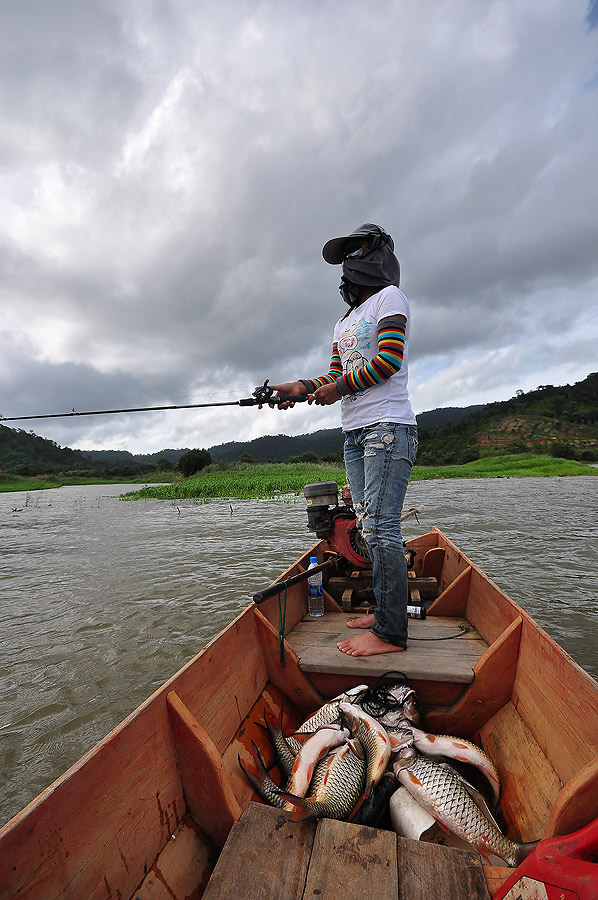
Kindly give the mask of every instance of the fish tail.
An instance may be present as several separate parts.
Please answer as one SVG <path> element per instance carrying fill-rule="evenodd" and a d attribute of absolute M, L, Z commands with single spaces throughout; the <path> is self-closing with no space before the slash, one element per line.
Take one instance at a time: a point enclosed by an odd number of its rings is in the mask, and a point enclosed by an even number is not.
<path fill-rule="evenodd" d="M 264 719 L 266 726 L 270 732 L 282 731 L 283 713 L 283 708 L 281 704 L 278 721 L 268 708 L 264 708 Z"/>
<path fill-rule="evenodd" d="M 279 788 L 270 778 L 266 770 L 258 750 L 254 745 L 255 751 L 254 758 L 255 766 L 242 762 L 238 754 L 238 762 L 241 769 L 258 794 L 269 805 L 281 808 L 284 802 L 279 794 Z"/>
<path fill-rule="evenodd" d="M 299 823 L 315 817 L 321 816 L 323 812 L 321 804 L 314 800 L 304 799 L 285 791 L 280 790 L 279 794 L 289 807 L 293 809 L 293 814 L 291 817 L 291 821 Z"/>
<path fill-rule="evenodd" d="M 254 741 L 252 741 L 252 755 L 258 772 L 261 777 L 269 777 L 267 769 L 264 763 L 258 748 Z"/>
<path fill-rule="evenodd" d="M 238 755 L 238 762 L 240 767 L 250 782 L 255 785 L 256 780 L 259 778 L 259 773 L 256 768 L 247 763 L 243 763 L 241 759 L 240 755 Z"/>
<path fill-rule="evenodd" d="M 238 754 L 238 762 L 241 769 L 248 780 L 263 799 L 267 799 L 264 785 L 257 770 L 249 764 L 244 764 L 241 760 L 240 756 Z"/>

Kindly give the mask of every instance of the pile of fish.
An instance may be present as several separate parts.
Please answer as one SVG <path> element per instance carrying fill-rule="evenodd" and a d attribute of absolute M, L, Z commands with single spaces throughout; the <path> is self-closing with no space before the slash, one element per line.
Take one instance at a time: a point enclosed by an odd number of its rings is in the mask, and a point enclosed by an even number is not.
<path fill-rule="evenodd" d="M 406 683 L 382 684 L 370 688 L 360 684 L 328 702 L 304 722 L 294 735 L 285 735 L 282 728 L 282 712 L 278 722 L 265 710 L 264 721 L 273 743 L 279 768 L 286 780 L 284 786 L 277 785 L 270 776 L 256 745 L 252 743 L 253 765 L 238 761 L 241 768 L 260 796 L 270 805 L 292 811 L 294 821 L 325 817 L 375 826 L 388 814 L 393 828 L 404 837 L 420 839 L 435 823 L 475 848 L 487 859 L 497 857 L 512 866 L 518 865 L 534 845 L 519 844 L 507 838 L 500 830 L 482 793 L 454 767 L 456 763 L 465 764 L 483 775 L 493 807 L 498 805 L 500 782 L 494 763 L 478 746 L 462 738 L 429 734 L 420 729 L 421 713 L 415 692 Z"/>

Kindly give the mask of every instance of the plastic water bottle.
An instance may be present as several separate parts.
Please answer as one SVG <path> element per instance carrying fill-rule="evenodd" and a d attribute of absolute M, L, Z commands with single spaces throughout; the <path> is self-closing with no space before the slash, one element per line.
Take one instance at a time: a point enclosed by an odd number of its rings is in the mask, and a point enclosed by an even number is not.
<path fill-rule="evenodd" d="M 324 615 L 324 602 L 322 580 L 322 572 L 320 571 L 308 577 L 308 614 L 313 617 L 318 617 Z M 309 570 L 319 565 L 318 558 L 314 556 L 310 558 Z"/>

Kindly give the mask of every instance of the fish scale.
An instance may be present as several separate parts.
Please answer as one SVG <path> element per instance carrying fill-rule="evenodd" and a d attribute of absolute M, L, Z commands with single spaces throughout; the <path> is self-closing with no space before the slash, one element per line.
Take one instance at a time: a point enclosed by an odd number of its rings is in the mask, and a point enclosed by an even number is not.
<path fill-rule="evenodd" d="M 318 763 L 314 775 L 308 796 L 305 800 L 286 793 L 283 798 L 296 809 L 293 821 L 301 821 L 313 817 L 324 817 L 345 820 L 353 810 L 362 795 L 365 777 L 366 763 L 346 744 Z"/>
<path fill-rule="evenodd" d="M 342 693 L 326 703 L 321 707 L 300 726 L 297 733 L 304 733 L 314 731 L 323 726 L 336 723 L 340 723 L 340 715 L 339 708 L 341 703 L 351 703 L 356 695 L 367 686 L 361 685 Z"/>
<path fill-rule="evenodd" d="M 498 804 L 500 792 L 500 779 L 495 765 L 488 755 L 479 747 L 465 739 L 448 735 L 435 735 L 424 732 L 410 724 L 415 747 L 425 756 L 454 759 L 474 766 L 483 773 L 493 791 L 495 804 Z"/>
<path fill-rule="evenodd" d="M 522 846 L 503 835 L 478 807 L 459 778 L 453 774 L 443 765 L 422 757 L 418 757 L 403 765 L 394 767 L 398 779 L 421 805 L 441 824 L 473 846 L 486 856 L 493 854 L 512 866 L 517 865 L 521 855 Z"/>
<path fill-rule="evenodd" d="M 346 719 L 352 734 L 359 742 L 364 749 L 367 765 L 365 793 L 368 794 L 373 786 L 380 780 L 386 768 L 390 754 L 391 745 L 387 732 L 376 720 L 358 707 L 342 702 L 340 709 L 343 719 Z"/>

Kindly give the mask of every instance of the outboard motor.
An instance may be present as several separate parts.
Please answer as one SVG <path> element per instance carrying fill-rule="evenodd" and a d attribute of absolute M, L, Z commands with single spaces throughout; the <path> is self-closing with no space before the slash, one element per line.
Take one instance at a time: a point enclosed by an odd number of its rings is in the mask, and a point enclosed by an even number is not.
<path fill-rule="evenodd" d="M 357 568 L 371 567 L 371 563 L 366 546 L 357 523 L 356 516 L 348 489 L 343 487 L 344 506 L 338 506 L 338 484 L 333 481 L 310 483 L 304 487 L 308 518 L 308 529 L 315 532 L 318 538 L 327 540 L 330 546 Z"/>

